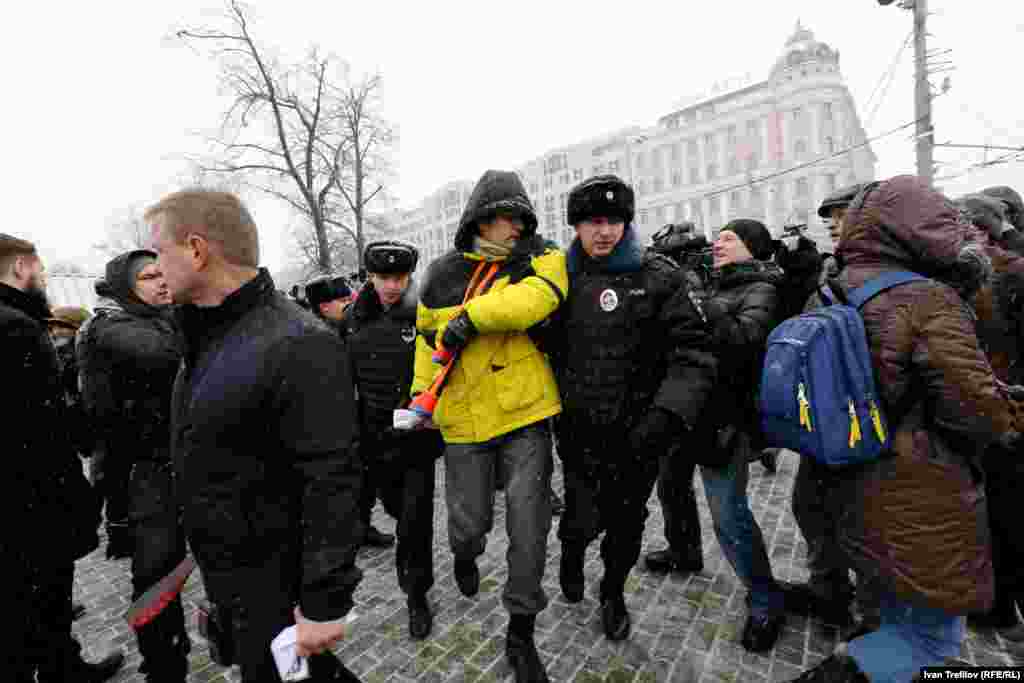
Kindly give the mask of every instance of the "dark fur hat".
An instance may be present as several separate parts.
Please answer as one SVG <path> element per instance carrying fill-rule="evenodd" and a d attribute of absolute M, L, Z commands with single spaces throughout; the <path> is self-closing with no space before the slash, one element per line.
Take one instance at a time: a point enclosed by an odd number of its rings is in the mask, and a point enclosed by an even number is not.
<path fill-rule="evenodd" d="M 635 197 L 632 188 L 615 175 L 600 175 L 589 178 L 572 189 L 568 197 L 567 214 L 567 223 L 574 226 L 593 217 L 621 218 L 626 225 L 633 223 L 635 211 Z"/>

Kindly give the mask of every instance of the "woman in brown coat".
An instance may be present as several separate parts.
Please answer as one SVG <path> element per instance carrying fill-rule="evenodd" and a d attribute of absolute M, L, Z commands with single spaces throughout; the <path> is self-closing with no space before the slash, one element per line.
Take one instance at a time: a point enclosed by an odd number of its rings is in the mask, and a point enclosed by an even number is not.
<path fill-rule="evenodd" d="M 984 260 L 977 257 L 977 245 L 969 241 L 970 229 L 952 203 L 914 176 L 900 176 L 868 186 L 850 208 L 839 252 L 846 265 L 839 279 L 847 292 L 886 272 L 912 270 L 932 279 L 897 287 L 874 298 L 862 308 L 877 383 L 885 402 L 890 429 L 894 430 L 892 451 L 876 463 L 840 472 L 835 483 L 839 542 L 860 576 L 874 583 L 881 597 L 881 629 L 855 640 L 797 681 L 908 681 L 919 669 L 959 655 L 966 613 L 985 610 L 992 604 L 994 587 L 988 525 L 979 458 L 990 442 L 1013 435 L 1011 409 L 976 338 L 973 315 L 956 289 L 943 282 L 963 284 Z"/>

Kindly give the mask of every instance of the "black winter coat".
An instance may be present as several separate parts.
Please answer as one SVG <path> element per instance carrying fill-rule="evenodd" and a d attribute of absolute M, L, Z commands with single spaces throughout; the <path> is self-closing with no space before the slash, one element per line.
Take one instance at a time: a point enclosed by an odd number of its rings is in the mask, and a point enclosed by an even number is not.
<path fill-rule="evenodd" d="M 175 385 L 172 410 L 172 454 L 183 504 L 186 531 L 212 601 L 229 605 L 247 591 L 283 591 L 311 620 L 324 621 L 342 617 L 352 606 L 352 593 L 362 576 L 354 562 L 362 532 L 358 509 L 362 472 L 355 442 L 358 434 L 353 387 L 343 341 L 320 322 L 276 292 L 267 270 L 214 307 L 182 306 L 178 313 L 186 344 L 184 362 Z M 260 580 L 265 586 L 248 585 Z"/>
<path fill-rule="evenodd" d="M 774 264 L 754 261 L 730 265 L 715 271 L 704 297 L 704 309 L 711 331 L 711 344 L 718 362 L 719 378 L 701 424 L 716 430 L 732 426 L 752 437 L 754 447 L 759 448 L 760 424 L 756 399 L 759 388 L 767 337 L 777 322 L 779 270 Z"/>
<path fill-rule="evenodd" d="M 144 460 L 167 461 L 170 436 L 170 406 L 172 390 L 182 357 L 182 342 L 170 315 L 170 309 L 161 309 L 144 304 L 129 291 L 113 291 L 109 294 L 121 306 L 121 310 L 99 309 L 83 333 L 79 353 L 82 358 L 83 383 L 87 386 L 101 386 L 110 391 L 111 415 L 94 415 L 94 419 L 107 423 L 98 426 L 106 441 L 108 450 L 126 456 L 129 461 Z"/>
<path fill-rule="evenodd" d="M 4 426 L 3 450 L 5 470 L 0 489 L 0 508 L 8 525 L 0 546 L 12 561 L 24 561 L 32 571 L 44 571 L 55 566 L 67 564 L 89 553 L 98 546 L 97 530 L 100 520 L 99 501 L 85 477 L 70 436 L 59 363 L 44 320 L 51 315 L 44 302 L 0 282 L 0 375 L 3 379 L 3 389 L 0 393 L 0 413 Z"/>
<path fill-rule="evenodd" d="M 604 448 L 612 438 L 619 441 L 655 406 L 671 412 L 689 427 L 694 426 L 714 383 L 717 370 L 704 320 L 690 295 L 684 272 L 670 260 L 652 252 L 642 253 L 629 231 L 609 257 L 600 261 L 589 258 L 576 241 L 571 245 L 567 259 L 570 278 L 569 296 L 553 321 L 551 354 L 564 410 L 558 419 L 558 432 L 575 443 Z"/>
<path fill-rule="evenodd" d="M 441 455 L 444 445 L 439 430 L 398 431 L 393 429 L 393 413 L 395 409 L 407 407 L 411 399 L 416 343 L 416 315 L 418 302 L 415 283 L 411 282 L 399 303 L 385 311 L 371 283 L 364 286 L 354 302 L 346 310 L 343 331 L 352 365 L 352 372 L 358 392 L 360 428 L 364 464 L 403 467 L 409 458 L 433 458 Z"/>

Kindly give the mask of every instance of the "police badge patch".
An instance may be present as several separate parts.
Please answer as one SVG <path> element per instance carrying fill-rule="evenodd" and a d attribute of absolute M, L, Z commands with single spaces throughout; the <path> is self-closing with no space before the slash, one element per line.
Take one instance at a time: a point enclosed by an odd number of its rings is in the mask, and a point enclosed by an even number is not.
<path fill-rule="evenodd" d="M 416 335 L 416 329 L 412 326 L 408 326 L 401 329 L 401 336 L 402 340 L 406 343 L 413 343 L 415 339 Z"/>
<path fill-rule="evenodd" d="M 612 289 L 607 289 L 602 291 L 599 298 L 599 304 L 602 310 L 606 312 L 610 312 L 616 309 L 619 303 L 618 294 Z"/>

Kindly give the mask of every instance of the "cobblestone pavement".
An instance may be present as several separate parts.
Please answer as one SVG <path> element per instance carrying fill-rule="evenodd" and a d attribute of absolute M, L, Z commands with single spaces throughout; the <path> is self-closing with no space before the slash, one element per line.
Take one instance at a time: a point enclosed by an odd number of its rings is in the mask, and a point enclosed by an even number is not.
<path fill-rule="evenodd" d="M 748 681 L 786 681 L 825 658 L 837 642 L 837 629 L 813 619 L 790 617 L 775 650 L 765 656 L 746 653 L 738 642 L 745 618 L 744 592 L 716 544 L 699 476 L 697 486 L 704 540 L 705 570 L 698 575 L 657 576 L 635 568 L 627 584 L 627 604 L 633 619 L 633 634 L 622 643 L 610 643 L 602 635 L 598 605 L 593 592 L 602 572 L 595 542 L 587 552 L 588 595 L 583 602 L 571 606 L 562 599 L 557 576 L 559 545 L 552 527 L 545 585 L 552 602 L 537 620 L 537 643 L 553 681 L 636 683 L 663 681 L 733 683 Z M 420 643 L 408 638 L 405 599 L 395 584 L 393 549 L 363 550 L 358 562 L 366 575 L 355 596 L 359 618 L 350 637 L 336 649 L 343 661 L 367 683 L 422 681 L 509 681 L 512 677 L 503 656 L 506 615 L 499 598 L 506 574 L 505 559 L 504 503 L 500 496 L 496 505 L 494 529 L 485 555 L 480 558 L 481 591 L 473 600 L 462 597 L 455 585 L 447 539 L 442 466 L 439 462 L 435 531 L 436 584 L 430 595 L 436 617 L 432 637 Z M 135 639 L 123 618 L 130 596 L 129 561 L 104 561 L 102 548 L 77 564 L 75 596 L 89 611 L 74 627 L 89 659 L 96 659 L 114 647 L 124 648 L 129 660 L 115 681 L 142 681 Z M 771 476 L 757 463 L 751 465 L 750 491 L 752 506 L 768 545 L 777 578 L 806 581 L 803 566 L 806 548 L 790 513 L 790 496 L 797 456 L 787 453 L 780 456 L 778 472 Z M 197 573 L 186 586 L 185 601 L 193 643 L 189 681 L 239 681 L 237 669 L 226 670 L 212 663 L 195 627 L 195 604 L 204 594 Z M 996 635 L 970 632 L 961 657 L 975 665 L 1024 665 L 1024 644 L 1015 646 Z M 643 551 L 663 546 L 661 514 L 656 497 L 652 497 Z M 391 530 L 394 523 L 377 507 L 374 520 L 379 529 Z M 560 468 L 556 468 L 555 489 L 561 491 Z"/>

